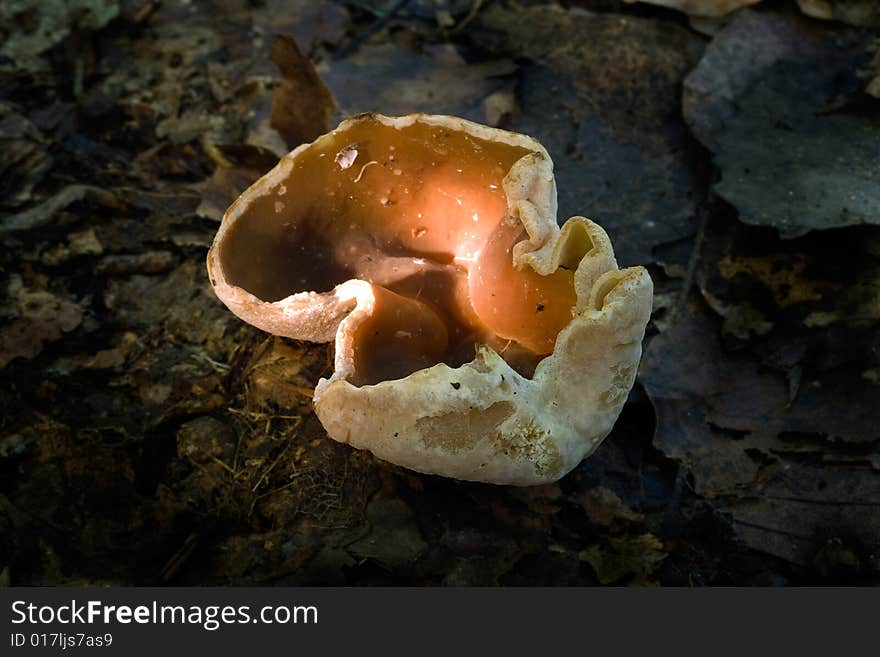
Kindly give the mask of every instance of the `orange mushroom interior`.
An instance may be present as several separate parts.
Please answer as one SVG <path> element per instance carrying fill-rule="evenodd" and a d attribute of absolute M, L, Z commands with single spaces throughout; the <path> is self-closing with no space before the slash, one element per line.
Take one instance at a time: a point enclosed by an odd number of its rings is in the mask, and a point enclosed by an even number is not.
<path fill-rule="evenodd" d="M 520 373 L 530 377 L 540 359 L 552 352 L 558 332 L 570 321 L 576 301 L 572 271 L 562 268 L 549 276 L 513 268 L 511 247 L 526 236 L 521 226 L 507 220 L 507 204 L 501 182 L 515 162 L 530 152 L 525 148 L 478 138 L 464 132 L 423 122 L 396 129 L 367 116 L 355 121 L 345 130 L 314 143 L 298 156 L 288 177 L 266 194 L 253 201 L 226 234 L 219 253 L 229 283 L 241 287 L 264 301 L 276 301 L 301 291 L 327 292 L 346 280 L 361 279 L 371 283 L 375 299 L 373 315 L 358 326 L 355 336 L 355 385 L 399 378 L 442 361 L 454 367 L 473 360 L 476 345 L 489 344 Z"/>

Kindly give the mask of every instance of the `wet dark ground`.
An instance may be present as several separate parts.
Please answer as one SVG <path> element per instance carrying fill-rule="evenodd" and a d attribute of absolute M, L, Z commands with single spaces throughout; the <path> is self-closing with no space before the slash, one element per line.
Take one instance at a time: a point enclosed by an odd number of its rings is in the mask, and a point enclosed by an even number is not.
<path fill-rule="evenodd" d="M 674 11 L 602 0 L 553 5 L 496 2 L 408 3 L 391 19 L 370 2 L 81 2 L 61 19 L 48 2 L 3 5 L 0 40 L 0 582 L 15 584 L 297 584 L 533 585 L 616 584 L 713 585 L 877 584 L 880 578 L 880 101 L 868 92 L 880 69 L 878 29 L 806 19 L 785 1 L 740 12 L 708 36 Z M 655 280 L 655 307 L 638 382 L 613 432 L 595 454 L 555 485 L 521 489 L 458 482 L 404 471 L 328 439 L 311 410 L 311 391 L 332 368 L 332 348 L 275 338 L 241 323 L 214 298 L 203 266 L 207 249 L 227 204 L 290 148 L 323 132 L 344 115 L 371 110 L 393 115 L 417 111 L 454 114 L 531 134 L 545 144 L 556 164 L 561 217 L 583 213 L 607 228 L 622 264 L 645 264 Z"/>

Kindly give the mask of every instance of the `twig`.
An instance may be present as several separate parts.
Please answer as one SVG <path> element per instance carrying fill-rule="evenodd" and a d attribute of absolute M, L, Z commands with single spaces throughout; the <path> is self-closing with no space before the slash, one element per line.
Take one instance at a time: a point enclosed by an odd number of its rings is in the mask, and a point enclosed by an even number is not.
<path fill-rule="evenodd" d="M 467 15 L 448 32 L 451 34 L 456 34 L 462 31 L 477 15 L 482 7 L 484 0 L 473 0 L 471 7 Z"/>
<path fill-rule="evenodd" d="M 670 315 L 669 323 L 672 324 L 676 323 L 687 304 L 689 294 L 693 286 L 697 268 L 702 254 L 702 250 L 708 219 L 708 212 L 706 208 L 699 208 L 699 221 L 694 241 L 693 249 L 688 262 L 686 273 L 679 296 L 676 302 L 672 307 Z"/>

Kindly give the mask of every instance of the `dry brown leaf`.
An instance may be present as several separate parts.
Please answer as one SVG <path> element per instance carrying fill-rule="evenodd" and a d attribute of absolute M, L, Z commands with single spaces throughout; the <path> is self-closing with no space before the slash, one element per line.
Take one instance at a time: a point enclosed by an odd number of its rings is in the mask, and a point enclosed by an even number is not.
<path fill-rule="evenodd" d="M 302 143 L 311 142 L 319 136 L 329 131 L 331 118 L 336 105 L 333 95 L 318 75 L 311 61 L 301 53 L 294 39 L 287 35 L 278 35 L 273 42 L 270 55 L 272 61 L 277 65 L 282 76 L 281 84 L 274 93 L 270 120 L 271 126 L 281 134 L 289 148 L 293 148 Z"/>

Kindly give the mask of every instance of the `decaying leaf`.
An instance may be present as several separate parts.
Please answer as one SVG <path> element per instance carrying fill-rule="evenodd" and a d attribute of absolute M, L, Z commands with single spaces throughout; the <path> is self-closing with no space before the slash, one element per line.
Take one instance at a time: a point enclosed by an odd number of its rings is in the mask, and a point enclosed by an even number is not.
<path fill-rule="evenodd" d="M 9 105 L 0 102 L 0 182 L 0 206 L 16 207 L 31 199 L 32 188 L 41 181 L 52 164 L 53 160 L 49 152 L 47 139 L 33 123 Z"/>
<path fill-rule="evenodd" d="M 491 60 L 474 64 L 467 63 L 457 47 L 451 44 L 442 44 L 425 48 L 423 52 L 398 47 L 390 44 L 362 46 L 348 58 L 323 63 L 317 68 L 337 99 L 345 116 L 370 111 L 391 115 L 403 115 L 418 111 L 435 114 L 449 114 L 485 123 L 486 119 L 483 103 L 493 93 L 504 88 L 506 84 L 505 77 L 516 71 L 516 65 L 509 59 Z"/>
<path fill-rule="evenodd" d="M 287 415 L 298 412 L 308 413 L 313 391 L 311 384 L 317 374 L 322 372 L 326 365 L 326 358 L 320 349 L 311 348 L 275 337 L 270 337 L 254 354 L 254 359 L 245 369 L 250 403 L 256 408 L 262 410 L 276 409 L 281 413 Z"/>
<path fill-rule="evenodd" d="M 859 224 L 880 224 L 880 169 L 877 165 L 880 135 L 874 120 L 841 106 L 840 97 L 858 90 L 859 82 L 855 75 L 866 56 L 866 36 L 854 31 L 830 30 L 796 15 L 744 10 L 714 37 L 703 58 L 684 83 L 684 115 L 697 138 L 713 152 L 722 177 L 713 189 L 738 209 L 742 222 L 776 227 L 784 237 L 795 237 L 810 231 Z"/>
<path fill-rule="evenodd" d="M 46 290 L 25 287 L 20 276 L 13 276 L 9 282 L 7 292 L 9 300 L 7 307 L 2 309 L 4 315 L 11 321 L 5 325 L 0 333 L 0 368 L 16 358 L 30 359 L 39 354 L 45 344 L 61 339 L 63 335 L 77 328 L 82 322 L 83 310 L 80 304 Z"/>
<path fill-rule="evenodd" d="M 249 186 L 278 162 L 278 155 L 268 148 L 253 144 L 222 144 L 206 143 L 202 146 L 217 166 L 211 177 L 196 186 L 201 196 L 201 200 L 195 211 L 199 216 L 219 221 L 230 204 Z M 279 136 L 274 130 L 268 129 L 277 138 Z"/>
<path fill-rule="evenodd" d="M 818 345 L 823 328 L 834 327 L 838 332 L 852 334 L 848 340 L 850 349 L 861 343 L 864 354 L 853 359 L 869 367 L 871 363 L 870 344 L 855 338 L 857 333 L 868 335 L 880 324 L 880 259 L 870 253 L 869 240 L 856 247 L 853 241 L 854 235 L 839 232 L 828 235 L 811 235 L 792 242 L 782 240 L 767 230 L 713 220 L 706 227 L 707 238 L 697 271 L 698 283 L 705 300 L 724 318 L 723 332 L 744 340 L 756 335 L 768 335 L 791 345 L 802 339 Z"/>
<path fill-rule="evenodd" d="M 682 79 L 696 63 L 702 48 L 700 41 L 685 29 L 644 19 L 607 14 L 585 15 L 546 5 L 509 9 L 493 5 L 480 14 L 480 44 L 496 52 L 528 57 L 520 69 L 518 92 L 520 109 L 511 127 L 536 138 L 548 149 L 555 163 L 561 218 L 582 213 L 601 224 L 618 246 L 616 253 L 621 265 L 653 261 L 655 246 L 689 237 L 695 230 L 699 156 L 692 151 L 685 126 L 679 117 L 679 90 Z"/>
<path fill-rule="evenodd" d="M 373 559 L 389 570 L 409 566 L 428 548 L 416 525 L 413 511 L 400 499 L 375 499 L 367 507 L 367 518 L 372 526 L 371 533 L 348 546 L 347 551 L 357 559 Z"/>
<path fill-rule="evenodd" d="M 124 203 L 113 192 L 90 185 L 76 184 L 65 187 L 54 196 L 42 203 L 21 212 L 0 218 L 0 235 L 21 231 L 30 230 L 50 224 L 53 220 L 56 213 L 74 203 L 89 199 L 100 205 L 112 207 L 121 207 Z"/>
<path fill-rule="evenodd" d="M 264 34 L 286 34 L 291 35 L 305 56 L 310 56 L 323 44 L 334 46 L 340 43 L 345 36 L 351 20 L 350 12 L 344 4 L 335 2 L 317 2 L 313 0 L 265 0 L 264 11 L 257 12 L 249 11 L 256 26 Z M 255 64 L 258 68 L 268 63 L 272 41 L 266 40 L 263 46 L 255 54 Z"/>
<path fill-rule="evenodd" d="M 103 253 L 103 248 L 93 228 L 89 228 L 85 230 L 69 233 L 66 244 L 58 245 L 42 254 L 42 263 L 52 266 L 57 265 L 72 258 L 85 255 L 99 255 Z"/>
<path fill-rule="evenodd" d="M 880 8 L 874 0 L 797 0 L 798 7 L 806 14 L 812 17 L 827 20 L 835 20 L 859 26 L 875 26 L 880 24 Z M 643 2 L 678 10 L 694 17 L 706 17 L 713 18 L 724 17 L 741 8 L 756 4 L 762 0 L 623 0 L 628 3 Z"/>
<path fill-rule="evenodd" d="M 864 381 L 859 364 L 845 364 L 823 370 L 805 370 L 793 398 L 785 375 L 771 370 L 748 354 L 726 352 L 718 336 L 719 326 L 697 302 L 680 322 L 653 340 L 642 365 L 641 379 L 657 413 L 658 423 L 654 441 L 659 450 L 682 463 L 693 478 L 694 489 L 733 515 L 742 538 L 754 547 L 798 563 L 808 563 L 822 535 L 854 537 L 866 545 L 880 544 L 880 513 L 880 474 L 867 466 L 878 442 L 875 407 L 878 388 Z"/>
<path fill-rule="evenodd" d="M 0 7 L 0 23 L 16 28 L 5 34 L 0 43 L 0 54 L 10 57 L 25 66 L 40 68 L 45 64 L 38 63 L 37 57 L 60 42 L 75 30 L 96 30 L 102 28 L 119 14 L 119 0 L 6 0 Z"/>
<path fill-rule="evenodd" d="M 611 526 L 615 521 L 634 522 L 642 520 L 644 516 L 629 509 L 615 492 L 604 486 L 598 486 L 584 492 L 578 496 L 578 500 L 587 513 L 592 523 L 599 526 L 606 527 Z"/>
<path fill-rule="evenodd" d="M 271 59 L 278 67 L 282 77 L 281 83 L 274 93 L 271 114 L 271 124 L 282 136 L 290 150 L 302 143 L 307 143 L 329 131 L 331 118 L 336 105 L 333 95 L 319 76 L 310 60 L 300 52 L 294 39 L 286 35 L 277 35 L 272 44 Z"/>
<path fill-rule="evenodd" d="M 629 538 L 609 538 L 607 543 L 593 545 L 581 551 L 579 556 L 581 561 L 589 563 L 601 584 L 621 583 L 635 585 L 645 585 L 651 583 L 651 575 L 665 559 L 667 555 L 663 548 L 663 543 L 655 536 L 649 533 Z"/>

